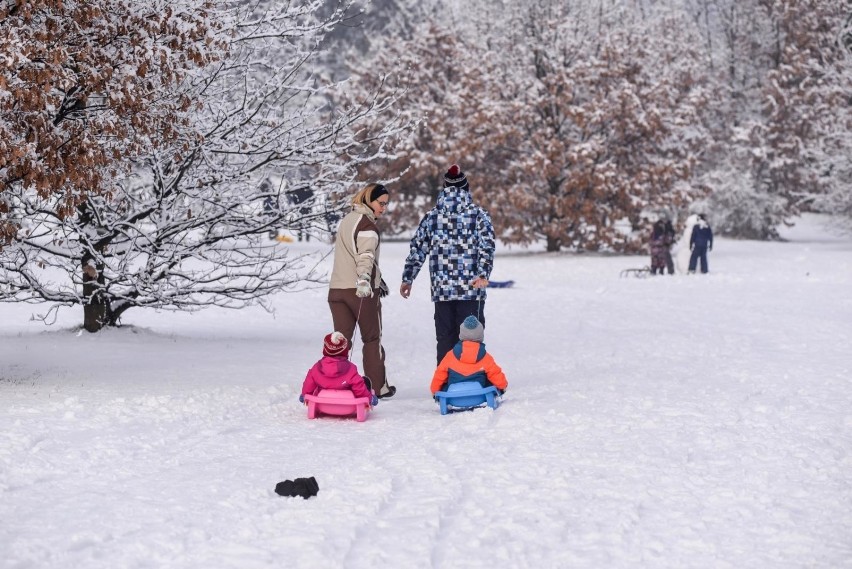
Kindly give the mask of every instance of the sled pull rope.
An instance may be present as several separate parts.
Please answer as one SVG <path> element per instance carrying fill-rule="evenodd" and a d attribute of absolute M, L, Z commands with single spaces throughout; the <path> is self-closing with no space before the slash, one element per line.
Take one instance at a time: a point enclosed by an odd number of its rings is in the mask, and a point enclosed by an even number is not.
<path fill-rule="evenodd" d="M 359 325 L 358 323 L 360 318 L 360 314 L 363 302 L 363 297 L 360 297 L 358 311 L 356 315 L 355 325 L 354 327 L 352 340 L 350 344 L 350 348 L 349 352 L 348 359 L 351 360 L 353 351 L 352 346 L 354 346 L 354 342 L 357 335 Z"/>

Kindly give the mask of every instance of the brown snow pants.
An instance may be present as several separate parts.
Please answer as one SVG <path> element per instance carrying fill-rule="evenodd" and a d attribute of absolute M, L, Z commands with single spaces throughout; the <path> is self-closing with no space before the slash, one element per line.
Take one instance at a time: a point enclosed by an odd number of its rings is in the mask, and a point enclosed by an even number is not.
<path fill-rule="evenodd" d="M 358 298 L 353 289 L 329 289 L 328 300 L 335 330 L 341 332 L 351 343 L 357 321 L 363 346 L 362 355 L 363 366 L 362 375 L 369 377 L 375 392 L 379 394 L 386 381 L 385 360 L 385 351 L 381 344 L 382 327 L 381 302 L 376 292 L 372 297 Z"/>

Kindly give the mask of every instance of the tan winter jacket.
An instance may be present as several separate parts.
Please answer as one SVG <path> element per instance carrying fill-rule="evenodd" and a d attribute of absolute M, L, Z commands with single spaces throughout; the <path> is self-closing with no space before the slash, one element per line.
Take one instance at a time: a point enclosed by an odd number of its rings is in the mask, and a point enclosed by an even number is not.
<path fill-rule="evenodd" d="M 337 234 L 334 255 L 334 261 L 330 281 L 330 289 L 355 289 L 358 276 L 365 274 L 370 275 L 371 283 L 374 290 L 378 287 L 381 281 L 381 272 L 379 268 L 379 257 L 380 235 L 376 222 L 376 218 L 371 208 L 363 204 L 355 204 L 351 212 L 344 217 L 340 223 Z"/>

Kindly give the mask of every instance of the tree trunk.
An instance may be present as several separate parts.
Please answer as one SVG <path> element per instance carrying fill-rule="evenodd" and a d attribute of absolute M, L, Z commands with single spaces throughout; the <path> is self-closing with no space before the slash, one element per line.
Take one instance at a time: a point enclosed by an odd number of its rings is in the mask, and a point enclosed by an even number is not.
<path fill-rule="evenodd" d="M 97 265 L 91 255 L 85 254 L 81 259 L 83 287 L 84 329 L 92 333 L 97 332 L 106 326 L 114 324 L 111 312 L 109 299 L 104 294 L 102 288 L 104 284 L 103 265 Z"/>
<path fill-rule="evenodd" d="M 562 239 L 558 237 L 546 236 L 546 252 L 557 252 L 561 250 Z"/>

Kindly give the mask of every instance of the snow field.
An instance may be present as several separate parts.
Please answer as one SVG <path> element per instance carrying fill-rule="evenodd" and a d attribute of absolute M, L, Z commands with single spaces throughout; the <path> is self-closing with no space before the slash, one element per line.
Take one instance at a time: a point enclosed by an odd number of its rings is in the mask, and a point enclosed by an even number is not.
<path fill-rule="evenodd" d="M 496 411 L 484 409 L 441 417 L 427 390 L 436 359 L 427 274 L 419 276 L 409 301 L 396 295 L 406 246 L 400 242 L 383 245 L 382 266 L 393 294 L 384 305 L 388 370 L 399 395 L 380 403 L 365 423 L 333 419 L 309 421 L 296 396 L 331 324 L 323 288 L 277 298 L 274 319 L 259 310 L 127 314 L 129 328 L 90 335 L 69 331 L 81 315 L 66 311 L 53 329 L 26 322 L 31 306 L 0 306 L 0 568 L 186 567 L 591 567 L 852 567 L 852 363 L 848 347 L 852 338 L 852 239 L 832 236 L 811 217 L 782 244 L 719 240 L 710 257 L 710 275 L 619 279 L 621 269 L 648 264 L 644 257 L 547 254 L 501 248 L 492 279 L 517 281 L 515 288 L 488 290 L 485 342 L 511 382 L 503 405 Z M 277 481 L 315 475 L 321 491 L 311 500 L 281 498 L 272 491 Z"/>

